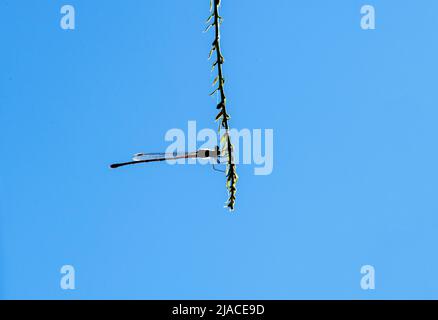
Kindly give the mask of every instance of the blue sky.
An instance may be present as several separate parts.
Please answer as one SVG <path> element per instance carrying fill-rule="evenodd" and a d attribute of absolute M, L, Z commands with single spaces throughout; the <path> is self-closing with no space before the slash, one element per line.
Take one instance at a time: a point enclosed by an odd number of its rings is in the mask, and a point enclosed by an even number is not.
<path fill-rule="evenodd" d="M 237 167 L 240 176 L 236 211 L 232 215 L 222 208 L 226 199 L 225 178 L 205 166 L 150 165 L 111 172 L 107 164 L 126 159 L 135 152 L 164 150 L 168 145 L 163 136 L 171 128 L 186 128 L 188 120 L 196 120 L 199 128 L 215 128 L 215 99 L 210 97 L 212 75 L 207 57 L 213 34 L 202 34 L 209 7 L 208 1 L 96 1 L 74 0 L 67 2 L 76 8 L 76 31 L 66 31 L 59 28 L 61 1 L 0 1 L 0 68 L 1 171 L 0 176 L 0 298 L 109 299 L 200 299 L 223 298 L 282 299 L 355 299 L 438 298 L 438 259 L 435 253 L 438 236 L 437 102 L 438 46 L 435 40 L 438 26 L 436 1 L 347 1 L 283 0 L 273 1 L 223 0 L 223 45 L 227 93 L 233 128 L 274 128 L 274 172 L 268 176 L 255 176 L 251 165 Z M 376 6 L 376 30 L 366 32 L 360 28 L 360 7 L 366 3 Z M 376 290 L 366 292 L 360 288 L 360 266 L 372 264 L 376 271 Z M 76 269 L 76 291 L 60 290 L 60 268 L 70 263 Z"/>

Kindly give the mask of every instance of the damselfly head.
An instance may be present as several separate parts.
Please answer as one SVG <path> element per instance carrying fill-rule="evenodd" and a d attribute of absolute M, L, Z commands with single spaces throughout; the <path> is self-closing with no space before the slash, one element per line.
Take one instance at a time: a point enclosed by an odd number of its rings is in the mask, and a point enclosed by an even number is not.
<path fill-rule="evenodd" d="M 216 156 L 219 158 L 221 155 L 220 147 L 218 146 L 217 145 L 215 149 L 216 153 Z"/>

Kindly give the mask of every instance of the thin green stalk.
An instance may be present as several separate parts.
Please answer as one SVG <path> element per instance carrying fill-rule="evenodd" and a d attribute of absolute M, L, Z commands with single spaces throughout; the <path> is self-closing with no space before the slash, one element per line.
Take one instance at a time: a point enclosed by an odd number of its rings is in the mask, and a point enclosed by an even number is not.
<path fill-rule="evenodd" d="M 227 203 L 227 206 L 231 211 L 234 210 L 236 198 L 236 185 L 238 180 L 238 176 L 236 172 L 236 166 L 234 162 L 233 151 L 233 147 L 229 133 L 230 128 L 229 123 L 230 116 L 227 112 L 226 99 L 224 87 L 225 81 L 223 74 L 223 69 L 222 67 L 224 60 L 221 50 L 220 39 L 220 26 L 222 22 L 222 19 L 219 14 L 219 8 L 222 0 L 210 0 L 210 8 L 211 14 L 207 21 L 209 24 L 206 30 L 207 31 L 214 26 L 215 28 L 215 38 L 210 53 L 209 58 L 211 57 L 214 51 L 216 51 L 216 60 L 214 63 L 212 68 L 217 68 L 217 76 L 212 85 L 218 84 L 217 88 L 210 94 L 212 95 L 218 91 L 220 95 L 220 101 L 216 108 L 220 111 L 216 117 L 216 121 L 220 121 L 220 128 L 226 130 L 220 140 L 224 142 L 224 150 L 227 157 L 227 168 L 226 173 L 227 181 L 226 185 L 228 190 L 229 196 Z"/>

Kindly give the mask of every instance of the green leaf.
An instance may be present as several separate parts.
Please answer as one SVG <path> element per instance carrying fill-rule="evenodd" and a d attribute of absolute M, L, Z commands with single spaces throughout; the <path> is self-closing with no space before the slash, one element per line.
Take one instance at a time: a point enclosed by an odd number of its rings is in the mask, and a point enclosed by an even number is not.
<path fill-rule="evenodd" d="M 222 117 L 223 113 L 222 109 L 217 115 L 215 119 L 215 121 L 217 121 Z"/>
<path fill-rule="evenodd" d="M 215 24 L 213 23 L 209 25 L 208 25 L 203 32 L 206 33 L 208 32 L 210 28 Z"/>
<path fill-rule="evenodd" d="M 206 23 L 209 23 L 212 19 L 214 17 L 214 13 L 210 13 L 212 14 L 207 18 Z"/>
<path fill-rule="evenodd" d="M 212 86 L 215 86 L 219 79 L 219 76 L 216 76 L 212 84 Z"/>
<path fill-rule="evenodd" d="M 208 95 L 213 96 L 219 89 L 220 88 L 216 88 L 213 92 Z"/>
<path fill-rule="evenodd" d="M 226 133 L 224 134 L 223 134 L 220 140 L 220 143 L 221 145 L 226 143 L 228 139 L 228 134 Z"/>
<path fill-rule="evenodd" d="M 212 72 L 213 72 L 215 68 L 218 63 L 218 61 L 215 61 L 212 66 L 211 71 Z"/>
<path fill-rule="evenodd" d="M 210 59 L 213 53 L 216 49 L 215 47 L 212 47 L 209 53 L 208 59 Z"/>

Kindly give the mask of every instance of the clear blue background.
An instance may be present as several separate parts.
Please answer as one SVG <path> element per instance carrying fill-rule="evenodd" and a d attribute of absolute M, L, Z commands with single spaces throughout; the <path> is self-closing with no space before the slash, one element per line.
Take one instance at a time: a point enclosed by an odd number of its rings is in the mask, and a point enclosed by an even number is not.
<path fill-rule="evenodd" d="M 253 166 L 239 166 L 238 202 L 234 215 L 222 208 L 226 199 L 225 178 L 205 166 L 150 165 L 111 172 L 108 163 L 125 160 L 138 151 L 163 151 L 168 145 L 163 136 L 169 128 L 186 128 L 188 120 L 196 120 L 199 128 L 215 128 L 215 99 L 208 96 L 212 77 L 207 57 L 213 34 L 202 34 L 209 7 L 208 1 L 140 0 L 118 1 L 0 1 L 0 148 L 0 297 L 74 299 L 107 298 L 205 298 L 256 298 L 279 299 L 304 298 L 438 298 L 438 260 L 436 250 L 438 235 L 438 164 L 437 16 L 437 1 L 282 0 L 272 1 L 222 1 L 226 88 L 234 128 L 274 128 L 274 173 L 269 176 L 253 176 Z M 377 9 L 377 31 L 363 31 L 360 27 L 360 7 L 372 3 Z M 65 31 L 59 27 L 61 5 L 68 3 L 76 7 L 76 31 Z M 360 267 L 368 263 L 376 267 L 376 291 L 363 291 L 360 287 Z M 60 290 L 60 267 L 71 263 L 76 269 L 76 291 Z"/>

